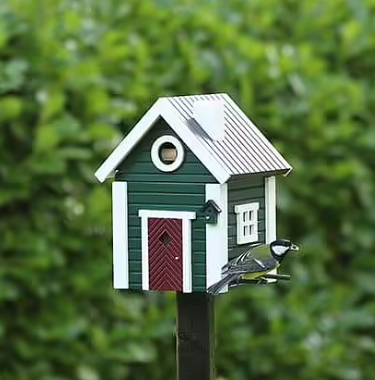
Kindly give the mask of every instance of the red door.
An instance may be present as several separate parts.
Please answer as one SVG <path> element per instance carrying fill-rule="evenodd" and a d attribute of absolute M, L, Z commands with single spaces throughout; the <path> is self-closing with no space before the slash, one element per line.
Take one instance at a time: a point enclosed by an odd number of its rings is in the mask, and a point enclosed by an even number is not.
<path fill-rule="evenodd" d="M 168 291 L 166 290 L 183 291 L 182 280 L 182 220 L 178 219 L 154 218 L 148 218 L 148 240 L 149 262 L 149 290 Z"/>

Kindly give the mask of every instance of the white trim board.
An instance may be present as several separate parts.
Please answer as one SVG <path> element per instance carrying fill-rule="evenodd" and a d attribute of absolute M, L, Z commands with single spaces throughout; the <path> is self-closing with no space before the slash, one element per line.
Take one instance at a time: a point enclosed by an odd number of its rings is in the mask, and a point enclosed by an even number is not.
<path fill-rule="evenodd" d="M 266 239 L 266 243 L 269 243 L 276 239 L 276 180 L 275 176 L 265 177 L 265 207 Z"/>
<path fill-rule="evenodd" d="M 172 105 L 165 98 L 159 98 L 129 133 L 112 152 L 97 170 L 94 174 L 100 182 L 104 182 L 116 168 L 124 158 L 126 158 L 132 150 L 142 138 L 152 127 L 159 117 L 162 117 L 202 163 L 211 173 L 215 177 L 219 183 L 225 183 L 230 177 L 230 173 L 220 165 L 216 158 L 212 156 L 203 144 L 198 140 L 193 132 L 185 125 Z"/>
<path fill-rule="evenodd" d="M 113 229 L 113 285 L 115 289 L 129 289 L 129 274 L 128 251 L 128 216 L 127 193 L 127 182 L 112 182 L 112 211 L 113 215 L 112 219 Z"/>
<path fill-rule="evenodd" d="M 207 288 L 221 279 L 221 269 L 228 261 L 228 189 L 227 184 L 206 184 L 205 189 L 205 200 L 207 201 L 211 199 L 215 201 L 222 210 L 218 215 L 218 220 L 217 224 L 206 224 L 206 278 L 207 282 L 206 284 Z M 221 292 L 227 292 L 227 287 L 224 287 Z"/>
<path fill-rule="evenodd" d="M 276 180 L 275 176 L 265 177 L 265 217 L 266 239 L 266 244 L 270 243 L 275 240 L 277 236 L 276 229 Z M 271 270 L 270 274 L 278 274 L 276 269 L 272 271 Z M 273 279 L 269 279 L 268 282 L 277 282 Z"/>
<path fill-rule="evenodd" d="M 143 218 L 159 218 L 180 219 L 196 219 L 196 213 L 194 212 L 178 211 L 172 211 L 152 210 L 139 210 L 138 215 Z"/>
<path fill-rule="evenodd" d="M 182 265 L 183 279 L 182 277 L 183 287 L 183 292 L 186 293 L 192 292 L 192 256 L 191 227 L 192 229 L 191 220 L 196 218 L 196 212 L 174 211 L 150 210 L 139 210 L 139 215 L 141 218 L 141 230 L 142 252 L 142 290 L 149 290 L 149 263 L 148 240 L 148 218 L 157 218 L 178 219 L 182 219 L 182 254 L 183 258 Z"/>
<path fill-rule="evenodd" d="M 142 259 L 142 289 L 145 290 L 149 290 L 149 262 L 148 239 L 148 217 L 142 217 L 141 215 L 141 237 Z"/>

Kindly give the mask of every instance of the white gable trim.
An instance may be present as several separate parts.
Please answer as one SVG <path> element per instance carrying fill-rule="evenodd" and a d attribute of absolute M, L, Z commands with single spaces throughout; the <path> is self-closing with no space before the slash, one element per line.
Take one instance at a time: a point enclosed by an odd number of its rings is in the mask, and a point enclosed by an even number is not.
<path fill-rule="evenodd" d="M 128 134 L 119 144 L 102 164 L 95 173 L 95 175 L 100 182 L 104 182 L 121 161 L 129 154 L 131 150 L 151 128 L 156 120 L 160 115 L 160 107 L 161 99 L 158 99 L 153 105 L 140 120 Z"/>
<path fill-rule="evenodd" d="M 182 268 L 183 276 L 182 280 L 183 284 L 183 292 L 186 293 L 192 292 L 192 260 L 191 221 L 196 218 L 196 212 L 151 210 L 139 210 L 139 215 L 141 218 L 141 231 L 142 253 L 142 290 L 149 290 L 149 261 L 148 238 L 148 218 L 159 218 L 182 219 Z"/>
<path fill-rule="evenodd" d="M 206 184 L 205 189 L 205 200 L 207 201 L 211 199 L 215 201 L 222 210 L 218 215 L 218 220 L 217 224 L 206 224 L 206 284 L 207 288 L 221 279 L 221 269 L 228 261 L 228 203 L 227 184 L 220 185 L 216 184 Z M 221 292 L 226 292 L 228 288 L 224 287 Z"/>
<path fill-rule="evenodd" d="M 104 182 L 107 177 L 112 173 L 124 158 L 126 158 L 131 151 L 142 138 L 151 128 L 155 122 L 160 116 L 164 118 L 169 125 L 216 179 L 220 184 L 224 183 L 229 179 L 230 175 L 199 141 L 191 130 L 183 123 L 174 107 L 170 104 L 168 100 L 162 98 L 157 100 L 130 132 L 120 143 L 102 164 L 94 174 L 100 182 Z"/>
<path fill-rule="evenodd" d="M 113 285 L 115 289 L 129 289 L 129 275 L 128 252 L 128 220 L 127 187 L 127 182 L 112 182 L 112 189 L 113 215 L 112 221 L 113 225 Z"/>

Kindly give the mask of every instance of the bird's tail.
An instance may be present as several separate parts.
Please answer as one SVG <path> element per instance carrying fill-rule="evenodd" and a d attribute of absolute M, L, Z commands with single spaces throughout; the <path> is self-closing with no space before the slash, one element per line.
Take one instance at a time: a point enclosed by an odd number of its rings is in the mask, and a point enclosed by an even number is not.
<path fill-rule="evenodd" d="M 207 292 L 213 295 L 217 295 L 223 287 L 227 285 L 232 281 L 238 277 L 238 275 L 236 272 L 235 274 L 231 273 L 233 274 L 228 274 L 223 277 L 222 279 L 210 286 L 207 290 Z"/>

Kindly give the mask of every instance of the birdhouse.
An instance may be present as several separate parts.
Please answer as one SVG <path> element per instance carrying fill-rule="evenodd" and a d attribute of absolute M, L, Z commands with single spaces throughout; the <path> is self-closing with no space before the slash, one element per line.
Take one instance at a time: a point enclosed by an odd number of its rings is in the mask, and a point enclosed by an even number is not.
<path fill-rule="evenodd" d="M 217 223 L 218 219 L 218 215 L 221 211 L 221 209 L 214 200 L 210 199 L 209 199 L 202 208 L 201 210 L 201 214 L 204 218 L 206 223 L 215 224 Z"/>
<path fill-rule="evenodd" d="M 292 167 L 227 94 L 166 97 L 158 99 L 118 145 L 98 169 L 95 174 L 100 183 L 112 177 L 113 217 L 113 260 L 114 288 L 166 291 L 193 292 L 205 292 L 207 288 L 221 278 L 221 268 L 229 259 L 240 254 L 256 243 L 271 242 L 276 236 L 276 175 L 287 175 Z"/>

